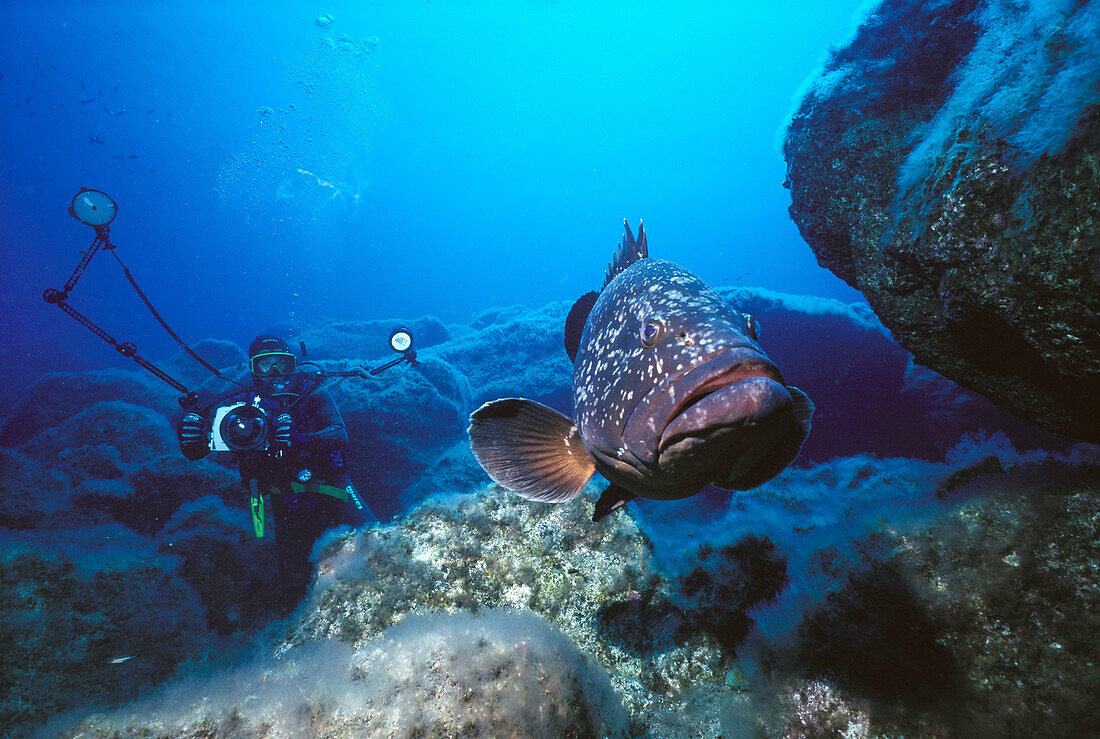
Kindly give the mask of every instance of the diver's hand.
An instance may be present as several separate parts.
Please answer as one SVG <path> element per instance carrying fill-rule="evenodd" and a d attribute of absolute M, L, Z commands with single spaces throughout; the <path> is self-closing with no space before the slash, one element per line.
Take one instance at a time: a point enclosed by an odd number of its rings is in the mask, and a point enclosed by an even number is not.
<path fill-rule="evenodd" d="M 288 414 L 284 413 L 276 418 L 276 422 L 272 434 L 271 448 L 272 452 L 278 456 L 286 452 L 290 449 L 294 423 L 293 418 Z"/>
<path fill-rule="evenodd" d="M 179 441 L 181 445 L 193 445 L 201 442 L 205 442 L 206 430 L 206 424 L 204 418 L 200 415 L 196 413 L 187 413 L 180 421 L 177 433 Z"/>

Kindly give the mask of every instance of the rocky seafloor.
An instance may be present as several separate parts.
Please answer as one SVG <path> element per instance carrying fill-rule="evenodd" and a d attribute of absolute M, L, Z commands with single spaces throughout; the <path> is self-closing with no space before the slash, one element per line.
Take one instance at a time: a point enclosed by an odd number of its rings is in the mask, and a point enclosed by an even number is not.
<path fill-rule="evenodd" d="M 556 507 L 528 503 L 497 488 L 427 502 L 399 522 L 332 536 L 318 552 L 317 577 L 309 599 L 291 619 L 270 631 L 257 661 L 176 682 L 137 703 L 83 717 L 65 736 L 541 736 L 841 736 L 1086 734 L 1100 718 L 1096 669 L 1100 623 L 1100 466 L 1047 459 L 1002 472 L 977 473 L 957 504 L 941 500 L 939 512 L 878 522 L 856 541 L 810 524 L 776 545 L 746 519 L 724 547 L 692 546 L 697 565 L 675 577 L 660 569 L 643 521 L 630 513 L 592 524 L 590 499 Z M 817 467 L 815 484 L 795 487 L 853 505 L 888 491 L 913 505 L 935 507 L 936 487 L 919 483 L 951 479 L 950 464 L 914 476 L 909 462 L 865 458 Z M 778 520 L 806 502 L 781 485 L 755 494 Z M 790 550 L 801 538 L 813 542 L 812 552 Z M 897 479 L 877 479 L 886 467 Z"/>
<path fill-rule="evenodd" d="M 710 491 L 677 503 L 642 502 L 592 524 L 595 483 L 578 501 L 558 506 L 530 503 L 487 483 L 464 443 L 465 416 L 478 403 L 498 395 L 528 395 L 568 409 L 569 366 L 560 342 L 566 304 L 489 310 L 464 326 L 426 318 L 413 322 L 423 364 L 395 369 L 374 381 L 347 380 L 332 388 L 350 429 L 352 476 L 385 523 L 335 532 L 317 545 L 315 581 L 305 601 L 287 618 L 272 613 L 272 541 L 254 539 L 235 472 L 212 459 L 190 464 L 178 456 L 170 424 L 175 398 L 139 374 L 118 370 L 45 376 L 2 411 L 0 422 L 0 569 L 0 721 L 11 733 L 75 736 L 863 736 L 1000 734 L 1043 725 L 1067 735 L 1099 721 L 1096 699 L 1100 455 L 1030 427 L 909 361 L 864 308 L 757 291 L 726 291 L 764 324 L 763 344 L 791 381 L 813 396 L 821 414 L 801 463 L 757 490 L 734 494 Z M 277 327 L 326 366 L 377 365 L 392 321 Z M 242 352 L 230 342 L 203 342 L 198 348 L 226 370 L 238 368 Z M 204 379 L 176 357 L 169 365 L 195 385 Z"/>

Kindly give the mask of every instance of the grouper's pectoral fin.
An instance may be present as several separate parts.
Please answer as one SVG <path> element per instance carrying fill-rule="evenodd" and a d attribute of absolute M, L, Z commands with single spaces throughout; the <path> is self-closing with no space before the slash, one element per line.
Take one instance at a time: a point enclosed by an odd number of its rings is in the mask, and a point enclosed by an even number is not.
<path fill-rule="evenodd" d="M 612 512 L 623 506 L 637 496 L 619 487 L 614 484 L 610 484 L 603 492 L 596 503 L 592 521 L 597 522 Z"/>
<path fill-rule="evenodd" d="M 547 502 L 562 502 L 575 498 L 595 471 L 595 466 L 579 436 L 572 420 L 549 407 L 528 399 L 506 398 L 486 403 L 471 415 L 468 431 L 474 456 L 493 481 L 528 499 Z"/>

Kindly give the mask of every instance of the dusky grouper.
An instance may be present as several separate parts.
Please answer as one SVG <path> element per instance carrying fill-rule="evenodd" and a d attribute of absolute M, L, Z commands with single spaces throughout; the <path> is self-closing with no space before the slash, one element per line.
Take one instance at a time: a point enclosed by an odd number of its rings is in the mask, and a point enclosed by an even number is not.
<path fill-rule="evenodd" d="M 565 325 L 565 348 L 573 362 L 573 419 L 530 399 L 506 398 L 485 403 L 471 415 L 468 432 L 475 458 L 494 481 L 529 499 L 558 503 L 576 497 L 596 470 L 611 483 L 597 502 L 593 520 L 598 520 L 635 497 L 668 500 L 689 497 L 708 485 L 735 490 L 751 489 L 774 477 L 795 459 L 808 433 L 814 406 L 799 389 L 785 385 L 781 373 L 759 346 L 755 320 L 737 309 L 692 273 L 669 261 L 648 258 L 645 230 L 640 224 L 637 241 L 624 220 L 625 235 L 607 273 L 602 291 L 585 294 L 572 308 Z"/>

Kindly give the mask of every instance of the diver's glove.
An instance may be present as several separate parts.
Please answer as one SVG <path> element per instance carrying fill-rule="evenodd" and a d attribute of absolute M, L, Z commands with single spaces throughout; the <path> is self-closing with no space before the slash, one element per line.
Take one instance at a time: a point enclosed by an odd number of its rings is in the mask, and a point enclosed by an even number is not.
<path fill-rule="evenodd" d="M 271 451 L 277 455 L 284 453 L 290 449 L 294 423 L 293 419 L 289 414 L 283 413 L 277 417 L 272 433 L 271 446 Z"/>
<path fill-rule="evenodd" d="M 177 435 L 181 445 L 192 445 L 205 442 L 206 430 L 206 424 L 204 418 L 200 415 L 194 412 L 185 414 L 179 424 Z"/>

